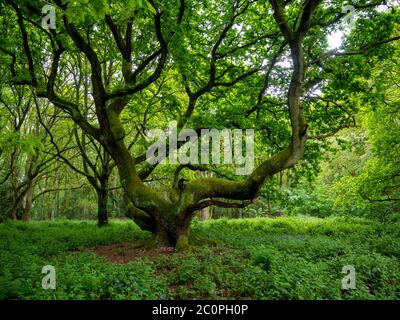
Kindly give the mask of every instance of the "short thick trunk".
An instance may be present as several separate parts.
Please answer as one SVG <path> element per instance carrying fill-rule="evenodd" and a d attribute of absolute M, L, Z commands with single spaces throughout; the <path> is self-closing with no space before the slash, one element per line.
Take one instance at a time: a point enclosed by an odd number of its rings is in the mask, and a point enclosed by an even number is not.
<path fill-rule="evenodd" d="M 186 250 L 189 246 L 189 225 L 181 226 L 173 225 L 172 227 L 168 228 L 162 226 L 158 226 L 156 234 L 156 238 L 159 246 L 168 247 L 175 247 L 177 251 Z"/>
<path fill-rule="evenodd" d="M 161 227 L 159 227 L 155 235 L 156 236 L 156 240 L 158 245 L 164 247 L 174 247 L 176 243 L 176 240 L 174 236 L 170 232 L 165 229 Z"/>

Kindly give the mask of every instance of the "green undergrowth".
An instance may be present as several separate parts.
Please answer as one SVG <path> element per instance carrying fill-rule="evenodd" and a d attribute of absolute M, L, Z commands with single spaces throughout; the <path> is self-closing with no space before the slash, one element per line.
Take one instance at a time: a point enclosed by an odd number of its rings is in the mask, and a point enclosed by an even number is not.
<path fill-rule="evenodd" d="M 149 243 L 151 236 L 129 221 L 113 221 L 105 228 L 97 228 L 94 222 L 62 221 L 48 222 L 9 222 L 0 224 L 0 299 L 400 299 L 400 267 L 399 224 L 380 224 L 374 221 L 355 218 L 312 218 L 299 216 L 270 219 L 263 218 L 232 220 L 222 219 L 203 222 L 195 221 L 192 226 L 190 241 L 194 250 L 132 260 L 126 264 L 116 264 L 85 249 L 95 246 L 124 242 Z M 53 265 L 56 271 L 56 290 L 44 290 L 41 283 L 43 276 L 41 270 L 44 265 Z M 342 289 L 343 266 L 354 266 L 356 274 L 356 288 L 351 290 Z"/>

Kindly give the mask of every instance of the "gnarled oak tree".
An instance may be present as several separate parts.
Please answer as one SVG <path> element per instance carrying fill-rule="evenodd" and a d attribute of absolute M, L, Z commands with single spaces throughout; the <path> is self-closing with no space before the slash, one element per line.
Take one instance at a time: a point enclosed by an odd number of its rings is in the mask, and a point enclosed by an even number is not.
<path fill-rule="evenodd" d="M 360 28 L 362 34 L 369 36 L 336 50 L 328 50 L 326 34 L 335 29 L 348 13 L 342 11 L 342 1 L 331 2 L 319 0 L 290 1 L 276 0 L 264 1 L 242 0 L 180 0 L 78 1 L 58 0 L 52 1 L 57 14 L 56 29 L 44 29 L 41 24 L 43 1 L 7 0 L 1 9 L 6 40 L 1 42 L 0 51 L 5 62 L 2 70 L 11 85 L 30 85 L 37 96 L 48 100 L 68 114 L 81 129 L 104 147 L 116 164 L 129 207 L 129 215 L 140 227 L 156 234 L 161 243 L 183 247 L 187 246 L 189 225 L 196 211 L 209 206 L 244 206 L 256 197 L 264 182 L 278 172 L 295 165 L 305 152 L 308 127 L 318 133 L 322 121 L 316 100 L 340 108 L 339 96 L 330 99 L 318 94 L 332 75 L 337 75 L 342 59 L 370 53 L 399 39 L 395 24 L 386 33 L 378 33 Z M 142 136 L 147 126 L 156 124 L 149 118 L 160 117 L 159 125 L 176 118 L 178 130 L 188 127 L 200 129 L 210 105 L 216 108 L 227 127 L 243 128 L 250 127 L 246 119 L 252 119 L 255 128 L 271 142 L 273 155 L 265 154 L 252 173 L 245 178 L 231 180 L 220 176 L 199 178 L 179 184 L 173 182 L 179 176 L 180 166 L 175 175 L 167 175 L 172 181 L 163 194 L 148 186 L 144 181 L 156 171 L 159 165 L 146 163 L 146 142 Z M 91 117 L 84 113 L 83 105 L 74 96 L 74 85 L 67 91 L 64 85 L 72 82 L 68 74 L 69 61 L 77 55 L 84 56 L 89 65 Z M 353 7 L 363 20 L 378 21 L 384 15 L 388 20 L 397 18 L 397 10 L 379 12 L 375 10 L 383 1 L 354 1 Z M 352 116 L 344 109 L 322 132 L 326 134 L 349 125 Z M 200 166 L 186 166 L 192 170 L 201 170 Z M 279 134 L 281 143 L 275 142 Z"/>

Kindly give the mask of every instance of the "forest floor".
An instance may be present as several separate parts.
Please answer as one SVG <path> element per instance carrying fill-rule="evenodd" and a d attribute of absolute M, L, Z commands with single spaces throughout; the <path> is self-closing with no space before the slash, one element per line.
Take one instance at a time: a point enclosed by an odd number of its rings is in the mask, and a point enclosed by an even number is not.
<path fill-rule="evenodd" d="M 173 248 L 160 248 L 154 247 L 151 235 L 138 229 L 134 222 L 114 220 L 107 227 L 97 228 L 94 222 L 80 221 L 28 222 L 7 222 L 0 225 L 0 299 L 400 299 L 400 223 L 383 224 L 366 219 L 341 217 L 320 219 L 301 216 L 297 217 L 262 218 L 233 220 L 220 219 L 204 222 L 194 221 L 191 234 L 192 251 L 176 253 Z M 41 269 L 46 265 L 54 266 L 56 273 L 56 289 L 43 290 Z M 344 266 L 353 266 L 355 271 L 355 289 L 342 289 L 342 280 L 347 274 L 342 272 Z"/>
<path fill-rule="evenodd" d="M 99 245 L 89 250 L 104 258 L 114 263 L 127 263 L 131 261 L 136 259 L 151 258 L 155 258 L 161 255 L 170 255 L 176 250 L 172 247 L 158 247 L 142 248 L 142 245 L 134 242 L 122 242 L 117 244 L 105 245 Z"/>

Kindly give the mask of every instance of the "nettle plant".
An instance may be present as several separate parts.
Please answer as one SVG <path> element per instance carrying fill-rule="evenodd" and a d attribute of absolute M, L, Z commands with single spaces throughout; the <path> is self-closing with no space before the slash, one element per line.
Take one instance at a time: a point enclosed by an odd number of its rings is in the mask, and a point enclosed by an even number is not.
<path fill-rule="evenodd" d="M 342 10 L 342 1 L 307 0 L 290 2 L 281 0 L 260 1 L 238 0 L 217 1 L 199 0 L 69 1 L 65 0 L 45 1 L 6 0 L 1 7 L 1 33 L 4 37 L 0 46 L 2 85 L 27 85 L 41 101 L 47 100 L 66 114 L 89 136 L 100 144 L 115 162 L 129 209 L 127 214 L 142 228 L 156 234 L 160 244 L 185 248 L 188 244 L 189 226 L 196 211 L 209 206 L 244 207 L 256 198 L 262 185 L 276 173 L 295 165 L 305 152 L 307 137 L 317 141 L 353 124 L 353 115 L 359 104 L 358 92 L 365 91 L 367 95 L 370 89 L 362 83 L 356 88 L 353 80 L 361 73 L 366 74 L 376 61 L 390 56 L 393 41 L 399 39 L 396 29 L 397 11 L 381 5 L 381 1 L 353 1 L 354 13 L 359 17 L 352 31 L 344 30 L 345 39 L 340 49 L 328 48 L 327 34 L 344 26 L 339 23 L 348 14 Z M 218 174 L 211 177 L 201 177 L 187 181 L 180 178 L 183 170 L 199 170 L 216 171 L 215 166 L 175 165 L 175 171 L 163 170 L 159 162 L 152 164 L 146 161 L 147 142 L 145 137 L 147 128 L 164 128 L 170 120 L 176 120 L 178 133 L 188 127 L 197 130 L 211 128 L 252 129 L 256 132 L 255 168 L 246 177 Z M 55 7 L 55 29 L 42 27 L 42 7 L 49 4 Z M 171 181 L 163 185 L 164 192 L 157 191 L 146 182 L 155 175 Z M 79 71 L 85 81 L 73 82 L 78 60 L 81 67 Z M 176 145 L 177 150 L 185 145 L 184 141 Z"/>

